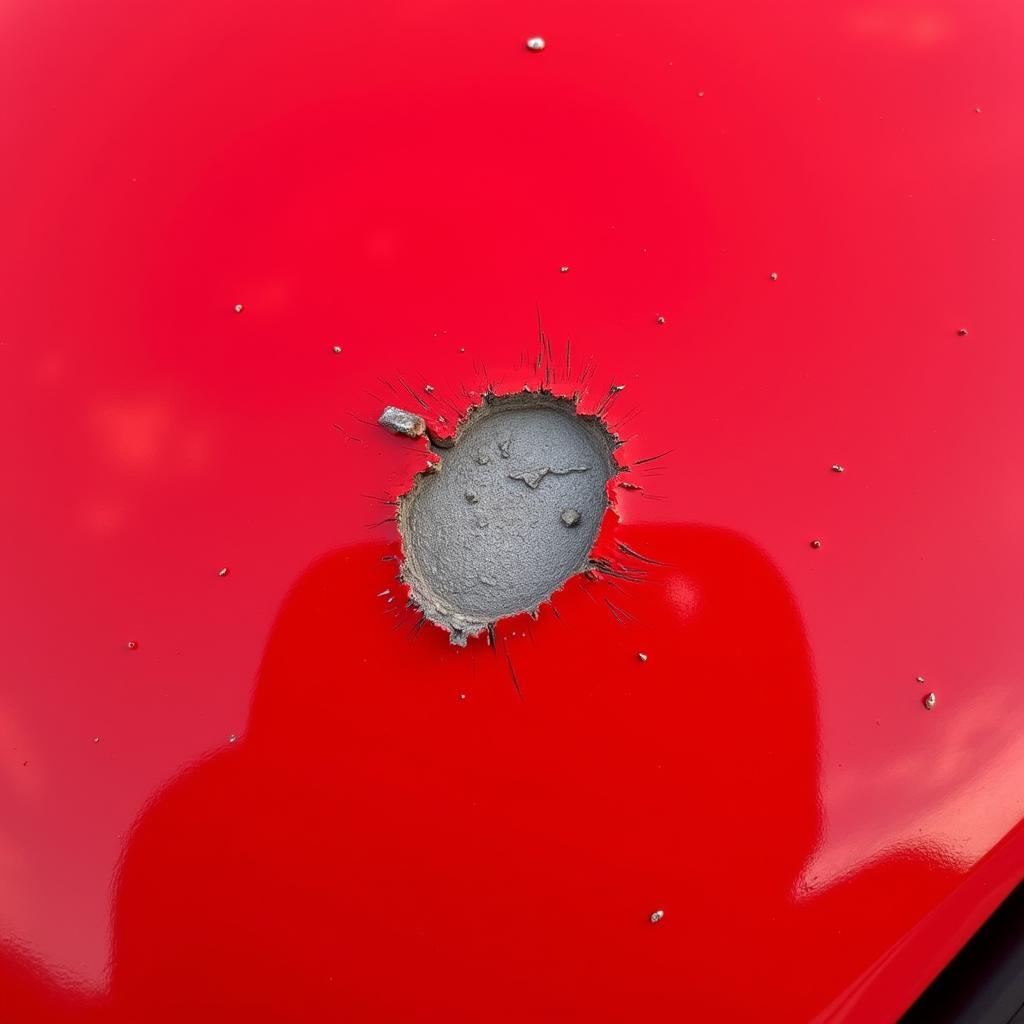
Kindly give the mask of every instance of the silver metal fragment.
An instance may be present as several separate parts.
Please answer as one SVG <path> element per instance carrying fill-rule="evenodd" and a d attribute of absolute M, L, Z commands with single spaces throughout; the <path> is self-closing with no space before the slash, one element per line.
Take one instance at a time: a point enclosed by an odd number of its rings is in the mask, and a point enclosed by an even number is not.
<path fill-rule="evenodd" d="M 423 418 L 415 414 L 394 406 L 386 406 L 378 420 L 378 423 L 394 434 L 415 438 L 422 436 L 426 429 L 426 424 Z"/>

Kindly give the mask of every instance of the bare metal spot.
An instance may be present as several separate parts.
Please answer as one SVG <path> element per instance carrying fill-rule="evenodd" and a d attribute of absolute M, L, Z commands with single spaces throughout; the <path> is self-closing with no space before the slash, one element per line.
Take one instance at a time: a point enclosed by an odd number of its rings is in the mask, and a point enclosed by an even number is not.
<path fill-rule="evenodd" d="M 462 645 L 500 619 L 523 612 L 533 612 L 572 576 L 585 570 L 607 503 L 606 485 L 618 470 L 613 455 L 615 440 L 597 417 L 580 415 L 571 399 L 526 392 L 503 396 L 486 396 L 482 405 L 472 410 L 455 435 L 453 446 L 440 452 L 439 471 L 431 476 L 419 475 L 412 489 L 399 499 L 398 523 L 403 542 L 402 579 L 409 585 L 414 603 L 430 621 L 448 630 L 452 643 Z M 562 516 L 569 511 L 579 516 L 572 525 Z"/>

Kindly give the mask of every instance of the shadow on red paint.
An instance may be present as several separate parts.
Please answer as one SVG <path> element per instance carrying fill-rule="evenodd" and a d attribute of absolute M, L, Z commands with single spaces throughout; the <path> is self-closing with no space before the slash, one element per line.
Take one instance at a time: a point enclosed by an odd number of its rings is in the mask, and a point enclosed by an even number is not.
<path fill-rule="evenodd" d="M 647 558 L 643 582 L 574 580 L 535 624 L 524 617 L 499 628 L 497 653 L 479 642 L 460 652 L 429 624 L 414 636 L 385 547 L 342 549 L 313 564 L 286 597 L 267 644 L 246 734 L 238 743 L 173 780 L 145 809 L 127 845 L 116 891 L 111 989 L 101 1001 L 79 1000 L 14 952 L 0 960 L 0 991 L 13 1023 L 92 1019 L 123 1022 L 242 1021 L 623 1021 L 666 1012 L 670 1019 L 738 1019 L 760 1007 L 760 1019 L 807 1020 L 869 967 L 956 880 L 953 871 L 918 855 L 890 860 L 805 903 L 795 896 L 795 882 L 821 834 L 814 674 L 798 610 L 786 583 L 761 550 L 742 538 L 707 527 L 619 527 L 616 537 Z M 780 948 L 793 970 L 779 976 Z M 510 678 L 510 663 L 523 690 L 521 701 Z"/>

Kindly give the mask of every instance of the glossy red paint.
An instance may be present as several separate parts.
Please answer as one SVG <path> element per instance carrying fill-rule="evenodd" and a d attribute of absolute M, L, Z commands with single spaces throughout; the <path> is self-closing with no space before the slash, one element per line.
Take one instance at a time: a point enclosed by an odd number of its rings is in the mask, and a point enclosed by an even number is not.
<path fill-rule="evenodd" d="M 1021 344 L 1023 10 L 1013 3 L 611 5 L 604 0 L 486 9 L 470 4 L 87 4 L 10 2 L 1 14 L 0 373 L 4 481 L 0 736 L 0 1016 L 5 1021 L 635 1020 L 652 1013 L 688 1019 L 887 1021 L 900 1013 L 1024 872 L 1024 709 Z M 396 571 L 392 500 L 424 464 L 423 448 L 372 426 L 382 405 L 396 400 L 453 423 L 479 390 L 539 383 L 550 365 L 557 390 L 591 370 L 587 409 L 624 383 L 608 414 L 637 489 L 620 489 L 601 546 L 643 581 L 576 578 L 539 617 L 500 624 L 497 652 L 478 642 L 461 653 L 403 609 Z M 553 351 L 536 374 L 538 307 Z"/>

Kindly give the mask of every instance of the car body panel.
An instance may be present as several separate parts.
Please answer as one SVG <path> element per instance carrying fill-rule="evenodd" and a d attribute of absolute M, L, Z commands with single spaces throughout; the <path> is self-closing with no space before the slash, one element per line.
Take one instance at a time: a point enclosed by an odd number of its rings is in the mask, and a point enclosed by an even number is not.
<path fill-rule="evenodd" d="M 1013 3 L 713 5 L 382 3 L 76 5 L 10 2 L 1 15 L 0 368 L 4 501 L 0 722 L 0 993 L 21 1019 L 183 1020 L 625 1020 L 656 1011 L 697 1019 L 888 1020 L 901 1013 L 1024 873 L 1022 409 L 1022 9 Z M 631 577 L 576 577 L 545 607 L 459 652 L 404 605 L 392 503 L 426 465 L 426 443 L 391 437 L 374 422 L 385 404 L 404 404 L 446 430 L 486 391 L 547 386 L 605 412 L 627 467 L 599 544 Z"/>

